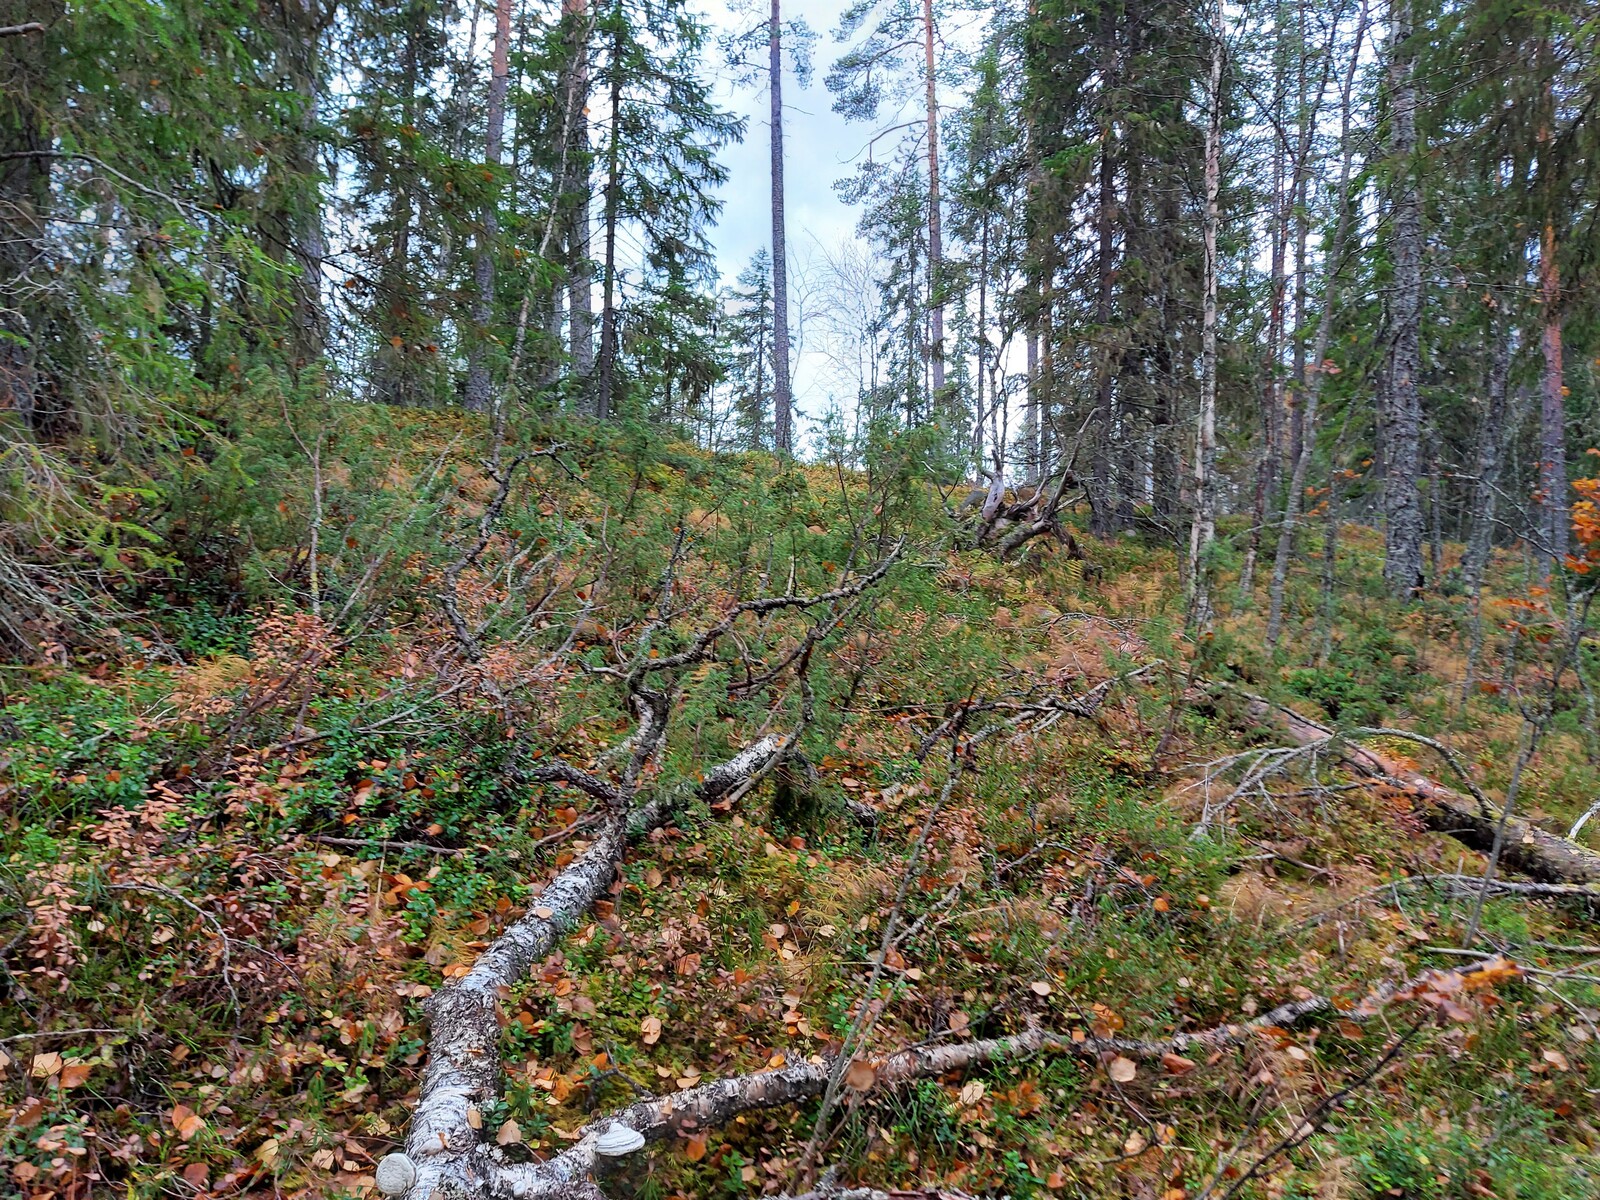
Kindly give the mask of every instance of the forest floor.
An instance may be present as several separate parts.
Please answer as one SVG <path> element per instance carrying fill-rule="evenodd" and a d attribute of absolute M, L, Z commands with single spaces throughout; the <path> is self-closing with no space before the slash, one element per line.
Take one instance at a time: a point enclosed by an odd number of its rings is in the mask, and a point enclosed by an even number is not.
<path fill-rule="evenodd" d="M 852 1031 L 855 1060 L 1044 1028 L 1079 1038 L 1170 1039 L 1324 996 L 1333 1006 L 1296 1024 L 1261 1024 L 1209 1052 L 1042 1054 L 888 1088 L 855 1077 L 829 1112 L 813 1162 L 866 1185 L 1030 1197 L 1272 1197 L 1553 1200 L 1600 1194 L 1600 930 L 1582 901 L 1509 892 L 1488 897 L 1472 953 L 1461 950 L 1477 897 L 1485 856 L 1428 827 L 1408 790 L 1343 771 L 1336 748 L 1262 771 L 1285 734 L 1218 682 L 1231 682 L 1339 727 L 1397 727 L 1443 740 L 1491 801 L 1503 795 L 1541 678 L 1540 597 L 1511 553 L 1493 563 L 1478 686 L 1462 691 L 1474 620 L 1466 597 L 1433 595 L 1405 608 L 1382 598 L 1378 536 L 1342 529 L 1336 616 L 1324 654 L 1316 576 L 1321 522 L 1308 529 L 1281 653 L 1263 650 L 1264 597 L 1237 598 L 1236 548 L 1219 561 L 1222 620 L 1201 645 L 1184 638 L 1176 555 L 1142 539 L 1084 543 L 1099 572 L 1040 538 L 1007 563 L 962 542 L 907 446 L 862 475 L 570 430 L 528 435 L 525 461 L 478 462 L 479 431 L 460 415 L 336 413 L 315 445 L 199 446 L 160 515 L 170 569 L 128 591 L 114 628 L 0 667 L 0 1193 L 45 1198 L 370 1195 L 376 1161 L 403 1142 L 427 1055 L 424 1008 L 582 852 L 605 813 L 578 788 L 529 778 L 553 757 L 609 778 L 626 769 L 624 674 L 678 656 L 742 598 L 827 590 L 906 543 L 881 583 L 827 610 L 746 617 L 679 671 L 664 753 L 641 767 L 647 788 L 695 778 L 761 734 L 793 730 L 815 771 L 780 770 L 743 794 L 691 805 L 634 845 L 607 896 L 501 1001 L 504 1092 L 475 1116 L 510 1162 L 558 1153 L 596 1115 L 637 1099 L 829 1054 Z M 612 1200 L 792 1193 L 819 1111 L 812 1103 L 748 1113 L 630 1155 L 604 1182 Z M 1560 834 L 1596 799 L 1593 730 L 1580 692 L 1562 705 L 1522 784 L 1521 814 Z M 1387 756 L 1455 787 L 1448 764 L 1413 741 L 1374 737 Z"/>

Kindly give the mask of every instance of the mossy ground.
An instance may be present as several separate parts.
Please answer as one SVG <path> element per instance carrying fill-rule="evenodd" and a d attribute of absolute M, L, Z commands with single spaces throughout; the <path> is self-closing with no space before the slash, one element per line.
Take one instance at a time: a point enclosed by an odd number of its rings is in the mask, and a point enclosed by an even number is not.
<path fill-rule="evenodd" d="M 518 764 L 550 752 L 590 765 L 630 727 L 599 667 L 615 662 L 659 605 L 662 568 L 678 548 L 677 598 L 694 603 L 665 636 L 758 587 L 826 587 L 843 565 L 905 533 L 913 547 L 871 603 L 819 647 L 811 673 L 818 716 L 803 742 L 823 781 L 803 798 L 767 786 L 728 810 L 694 809 L 634 849 L 617 889 L 505 1005 L 506 1092 L 485 1125 L 517 1154 L 549 1152 L 601 1108 L 825 1050 L 851 1023 L 915 834 L 941 790 L 950 755 L 916 751 L 950 704 L 1003 691 L 1083 688 L 1159 657 L 1167 666 L 1116 692 L 1099 715 L 994 739 L 966 762 L 913 880 L 903 921 L 922 924 L 890 961 L 871 1050 L 1048 1025 L 1150 1037 L 1228 1022 L 1311 991 L 1356 1000 L 1381 980 L 1453 965 L 1470 903 L 1426 888 L 1383 891 L 1393 877 L 1483 867 L 1378 787 L 1314 791 L 1301 774 L 1237 803 L 1198 840 L 1201 765 L 1262 741 L 1241 714 L 1189 704 L 1194 678 L 1229 675 L 1344 724 L 1396 724 L 1450 739 L 1491 793 L 1503 787 L 1522 727 L 1514 684 L 1541 671 L 1536 642 L 1510 665 L 1502 618 L 1528 599 L 1515 555 L 1495 563 L 1482 689 L 1459 695 L 1472 619 L 1465 598 L 1436 596 L 1401 610 L 1377 586 L 1381 545 L 1368 530 L 1343 529 L 1334 654 L 1321 656 L 1315 570 L 1295 579 L 1283 652 L 1262 650 L 1262 598 L 1234 599 L 1225 568 L 1218 632 L 1199 647 L 1183 638 L 1178 561 L 1169 547 L 1091 542 L 1103 579 L 1038 541 L 1012 564 L 959 548 L 910 446 L 864 474 L 735 458 L 577 429 L 530 432 L 529 447 L 567 442 L 560 460 L 535 458 L 461 595 L 484 630 L 481 661 L 462 668 L 436 597 L 495 493 L 476 427 L 459 417 L 351 411 L 329 414 L 317 562 L 309 559 L 310 468 L 287 447 L 248 439 L 170 481 L 162 528 L 180 568 L 124 597 L 126 617 L 98 643 L 0 670 L 0 938 L 10 994 L 0 1025 L 0 1157 L 18 1196 L 365 1195 L 373 1163 L 402 1137 L 424 1052 L 421 1001 L 500 931 L 581 844 L 589 803 L 565 787 L 519 782 Z M 827 1158 L 873 1185 L 937 1182 L 1009 1196 L 1190 1197 L 1226 1194 L 1265 1153 L 1425 1014 L 1406 1004 L 1362 1027 L 1336 1019 L 1264 1035 L 1177 1074 L 1150 1063 L 1122 1084 L 1091 1062 L 1046 1058 L 849 1101 L 835 1116 Z M 1600 1194 L 1594 926 L 1579 911 L 1499 898 L 1485 912 L 1488 939 L 1540 970 L 1476 1000 L 1467 1021 L 1426 1020 L 1397 1061 L 1342 1105 L 1319 1136 L 1261 1166 L 1240 1196 L 1540 1200 Z M 706 1138 L 641 1154 L 607 1185 L 614 1197 L 741 1196 L 784 1190 L 816 1114 L 813 1108 L 746 1117 Z M 797 703 L 794 693 L 709 664 L 687 677 L 663 773 L 688 777 Z M 1562 829 L 1593 800 L 1592 730 L 1576 689 L 1529 779 L 1524 809 Z M 507 590 L 518 556 L 547 556 L 548 606 Z M 751 631 L 748 660 L 794 647 L 795 627 Z M 844 818 L 845 794 L 880 809 L 875 831 Z"/>

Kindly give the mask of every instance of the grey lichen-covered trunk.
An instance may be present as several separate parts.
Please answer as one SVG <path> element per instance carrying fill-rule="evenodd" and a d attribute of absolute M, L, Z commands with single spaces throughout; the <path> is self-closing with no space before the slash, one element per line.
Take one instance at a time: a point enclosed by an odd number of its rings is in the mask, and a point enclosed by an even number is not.
<path fill-rule="evenodd" d="M 1321 388 L 1328 373 L 1326 360 L 1331 340 L 1334 314 L 1338 304 L 1340 274 L 1351 222 L 1354 146 L 1352 136 L 1354 90 L 1366 27 L 1364 6 L 1342 88 L 1341 143 L 1342 151 L 1337 196 L 1337 214 L 1334 235 L 1326 257 L 1324 293 L 1312 354 L 1312 361 L 1303 395 L 1303 430 L 1293 462 L 1273 564 L 1266 643 L 1269 648 L 1275 648 L 1281 633 L 1286 583 L 1306 485 L 1315 447 Z M 1335 502 L 1330 488 L 1329 505 Z"/>
<path fill-rule="evenodd" d="M 1465 589 L 1475 598 L 1479 593 L 1492 542 L 1500 475 L 1504 459 L 1504 431 L 1506 424 L 1509 374 L 1512 356 L 1512 331 L 1507 325 L 1492 335 L 1490 368 L 1488 373 L 1486 404 L 1478 432 L 1476 475 L 1469 536 L 1463 557 L 1462 573 Z"/>
<path fill-rule="evenodd" d="M 1540 532 L 1544 556 L 1542 572 L 1546 577 L 1553 566 L 1559 567 L 1566 559 L 1568 543 L 1567 471 L 1565 457 L 1565 429 L 1566 421 L 1563 355 L 1563 323 L 1557 237 L 1553 222 L 1547 219 L 1541 239 L 1541 347 L 1543 362 L 1540 415 L 1539 496 Z"/>
<path fill-rule="evenodd" d="M 1390 159 L 1394 177 L 1391 210 L 1391 254 L 1395 270 L 1388 303 L 1392 343 L 1379 414 L 1384 458 L 1385 559 L 1384 578 L 1391 594 L 1409 598 L 1423 587 L 1424 520 L 1418 483 L 1422 413 L 1420 394 L 1420 326 L 1423 297 L 1421 203 L 1417 171 L 1415 52 L 1412 46 L 1412 0 L 1393 0 L 1388 70 L 1390 113 Z"/>
<path fill-rule="evenodd" d="M 588 381 L 594 369 L 594 338 L 592 308 L 592 272 L 590 261 L 591 202 L 589 164 L 589 54 L 590 24 L 587 0 L 564 0 L 564 12 L 570 22 L 568 100 L 571 110 L 568 116 L 568 187 L 572 195 L 567 233 L 569 345 L 572 369 L 587 393 Z M 580 406 L 586 410 L 592 408 L 592 400 L 586 395 Z"/>

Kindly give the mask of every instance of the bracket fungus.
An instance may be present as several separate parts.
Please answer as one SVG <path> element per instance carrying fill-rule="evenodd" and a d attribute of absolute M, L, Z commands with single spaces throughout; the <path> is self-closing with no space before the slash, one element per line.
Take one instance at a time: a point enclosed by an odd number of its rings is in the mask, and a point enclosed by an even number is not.
<path fill-rule="evenodd" d="M 595 1145 L 595 1153 L 604 1157 L 620 1157 L 631 1153 L 643 1147 L 646 1139 L 637 1131 L 619 1121 L 614 1121 L 597 1139 Z"/>
<path fill-rule="evenodd" d="M 375 1174 L 375 1180 L 378 1190 L 388 1196 L 402 1196 L 415 1184 L 417 1174 L 416 1167 L 406 1154 L 397 1152 L 387 1155 L 378 1163 Z"/>

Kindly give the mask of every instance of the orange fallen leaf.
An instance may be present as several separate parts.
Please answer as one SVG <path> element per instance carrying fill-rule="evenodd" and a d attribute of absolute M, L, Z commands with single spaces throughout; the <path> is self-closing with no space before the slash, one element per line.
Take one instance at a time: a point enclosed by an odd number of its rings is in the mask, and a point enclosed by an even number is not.
<path fill-rule="evenodd" d="M 1170 1073 L 1176 1075 L 1183 1075 L 1195 1069 L 1197 1064 L 1192 1060 L 1171 1052 L 1163 1054 L 1161 1061 L 1165 1069 Z"/>
<path fill-rule="evenodd" d="M 173 1127 L 183 1141 L 190 1141 L 205 1128 L 205 1121 L 187 1106 L 181 1104 L 174 1106 L 170 1115 Z"/>
<path fill-rule="evenodd" d="M 852 1089 L 863 1092 L 868 1090 L 876 1083 L 876 1071 L 874 1066 L 869 1062 L 863 1059 L 857 1059 L 852 1062 L 845 1075 L 845 1082 Z"/>

